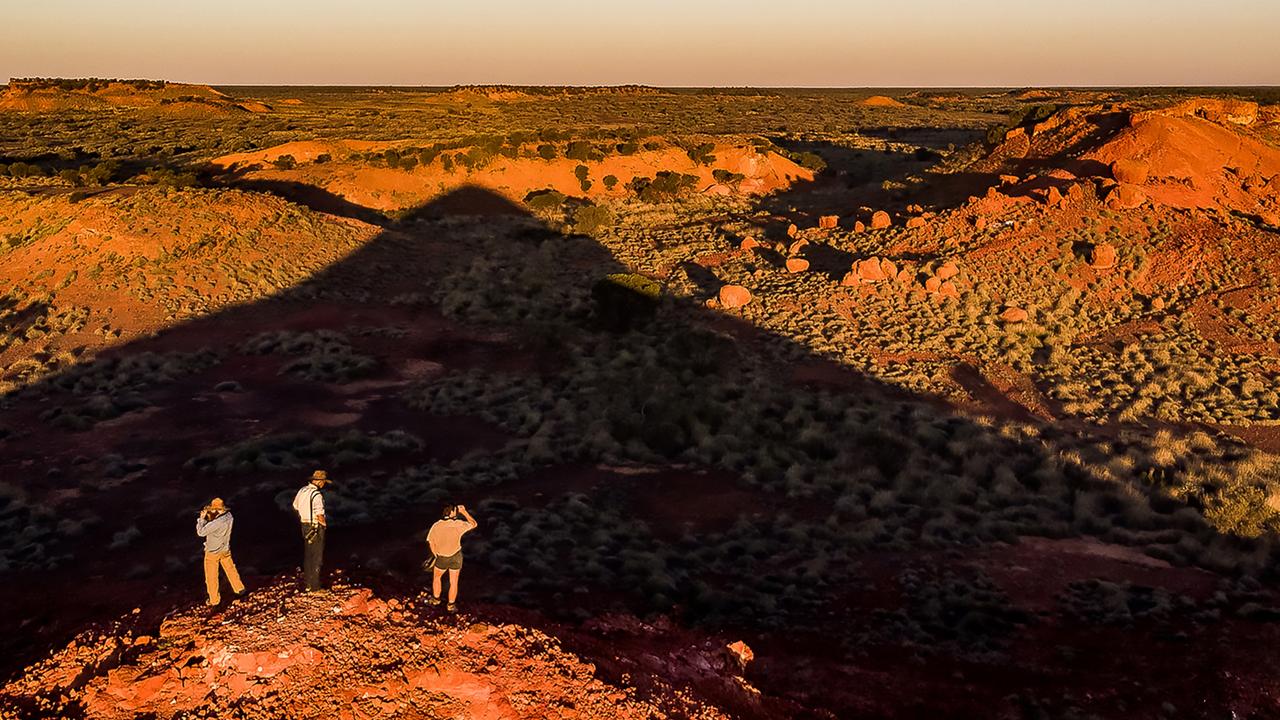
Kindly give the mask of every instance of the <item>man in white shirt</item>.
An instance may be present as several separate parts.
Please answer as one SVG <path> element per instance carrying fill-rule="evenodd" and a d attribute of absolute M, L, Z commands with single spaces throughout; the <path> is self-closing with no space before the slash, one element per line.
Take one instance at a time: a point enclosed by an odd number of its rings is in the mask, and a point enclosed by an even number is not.
<path fill-rule="evenodd" d="M 456 612 L 456 604 L 460 571 L 462 567 L 461 539 L 464 534 L 476 528 L 478 524 L 463 505 L 445 505 L 441 520 L 434 523 L 427 534 L 427 541 L 435 557 L 432 566 L 433 577 L 431 605 L 439 605 L 441 600 L 443 574 L 448 573 L 449 583 L 447 611 Z"/>
<path fill-rule="evenodd" d="M 309 483 L 301 488 L 294 497 L 293 506 L 299 517 L 304 545 L 304 558 L 303 569 L 306 591 L 321 590 L 320 577 L 326 526 L 326 521 L 323 496 L 320 492 L 329 481 L 325 470 L 316 470 L 312 475 Z"/>

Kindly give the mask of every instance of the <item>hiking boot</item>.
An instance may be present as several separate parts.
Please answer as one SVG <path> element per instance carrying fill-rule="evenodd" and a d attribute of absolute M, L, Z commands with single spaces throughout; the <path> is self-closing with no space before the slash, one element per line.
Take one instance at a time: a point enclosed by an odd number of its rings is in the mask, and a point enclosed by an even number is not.
<path fill-rule="evenodd" d="M 441 603 L 441 598 L 432 596 L 427 598 L 426 603 L 433 607 L 438 607 Z"/>
<path fill-rule="evenodd" d="M 456 603 L 448 603 L 446 606 L 446 611 L 450 613 L 455 613 L 458 611 Z"/>

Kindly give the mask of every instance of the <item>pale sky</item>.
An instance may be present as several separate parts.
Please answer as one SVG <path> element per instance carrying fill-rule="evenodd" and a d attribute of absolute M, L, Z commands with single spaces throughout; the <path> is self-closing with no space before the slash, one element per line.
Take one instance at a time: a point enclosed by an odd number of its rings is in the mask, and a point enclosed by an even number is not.
<path fill-rule="evenodd" d="M 216 84 L 645 84 L 663 86 L 825 86 L 829 87 L 1139 85 L 1280 85 L 1280 0 L 789 0 L 769 3 L 752 0 L 632 0 L 628 2 L 551 0 L 360 0 L 0 0 L 0 79 L 29 76 L 150 78 Z"/>

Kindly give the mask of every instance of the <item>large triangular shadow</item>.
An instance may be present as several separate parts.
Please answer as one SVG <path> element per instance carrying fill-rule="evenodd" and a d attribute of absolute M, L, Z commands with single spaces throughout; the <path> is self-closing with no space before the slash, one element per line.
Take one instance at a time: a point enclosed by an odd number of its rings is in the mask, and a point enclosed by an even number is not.
<path fill-rule="evenodd" d="M 423 440 L 421 449 L 342 468 L 337 477 L 358 474 L 374 483 L 406 466 L 496 450 L 511 436 L 475 418 L 435 417 L 404 407 L 395 394 L 416 373 L 462 372 L 474 368 L 535 375 L 563 368 L 575 347 L 544 339 L 545 313 L 479 328 L 460 326 L 423 299 L 447 282 L 451 303 L 486 294 L 487 302 L 557 302 L 558 293 L 520 263 L 555 262 L 558 282 L 580 283 L 578 291 L 609 274 L 631 271 L 605 247 L 587 236 L 567 235 L 490 190 L 470 187 L 451 192 L 393 221 L 382 219 L 375 239 L 294 287 L 247 305 L 232 307 L 106 351 L 103 357 L 205 347 L 225 352 L 221 363 L 143 391 L 148 408 L 79 432 L 41 422 L 37 415 L 69 397 L 59 374 L 42 379 L 0 421 L 24 432 L 19 440 L 80 480 L 93 472 L 75 469 L 81 456 L 93 463 L 107 453 L 152 461 L 143 476 L 127 474 L 65 500 L 59 511 L 69 519 L 89 510 L 102 520 L 71 540 L 74 563 L 59 570 L 13 573 L 0 591 L 6 671 L 15 671 L 90 622 L 112 618 L 136 606 L 151 608 L 195 597 L 199 587 L 197 564 L 164 570 L 170 556 L 193 557 L 199 549 L 190 527 L 193 511 L 215 494 L 231 499 L 237 518 L 237 561 L 256 578 L 288 572 L 299 563 L 297 528 L 274 499 L 306 477 L 303 471 L 273 473 L 255 470 L 216 475 L 185 465 L 189 458 L 258 435 L 305 429 L 409 430 Z M 890 479 L 914 460 L 905 451 L 996 431 L 956 413 L 935 398 L 916 398 L 730 314 L 678 299 L 664 306 L 644 337 L 659 349 L 711 340 L 709 372 L 732 374 L 748 366 L 776 369 L 778 383 L 821 418 L 827 407 L 884 405 L 884 416 L 912 416 L 920 434 L 909 446 L 873 432 L 847 439 L 851 479 L 858 464 Z M 300 381 L 279 375 L 282 359 L 243 354 L 234 348 L 260 333 L 277 330 L 358 332 L 374 331 L 363 340 L 379 365 L 366 376 L 346 385 Z M 330 538 L 329 568 L 370 573 L 369 558 L 380 557 L 379 568 L 402 572 L 417 565 L 419 531 L 430 521 L 435 506 L 408 499 L 401 514 L 351 519 Z M 741 496 L 767 499 L 759 513 L 805 513 L 837 525 L 849 515 L 821 491 L 808 502 L 752 486 Z M 560 493 L 574 488 L 537 473 L 510 483 L 476 488 L 475 495 L 533 498 L 541 481 Z M 602 488 L 627 513 L 656 524 L 665 510 L 660 499 Z M 349 217 L 371 218 L 370 211 L 299 188 L 265 188 Z M 1040 439 L 1011 437 L 1001 442 L 1028 467 L 1051 464 L 1053 449 Z M 566 308 L 560 319 L 584 337 L 607 337 L 587 308 Z M 468 561 L 470 584 L 513 582 L 478 558 Z M 787 427 L 782 417 L 770 420 L 778 429 L 758 442 L 806 441 L 806 427 Z M 642 388 L 601 388 L 635 400 L 635 418 L 656 417 Z M 129 525 L 137 525 L 144 540 L 125 549 L 111 549 L 114 536 Z M 594 587 L 579 604 L 590 614 L 593 592 L 613 599 L 626 589 Z M 693 379 L 682 391 L 693 398 L 712 390 Z M 53 475 L 30 482 L 55 487 L 64 481 Z M 503 257 L 485 257 L 483 247 L 505 247 Z M 659 473 L 652 488 L 659 493 L 670 490 Z M 703 294 L 714 292 L 712 279 L 700 277 Z M 237 382 L 239 391 L 217 391 L 223 382 Z M 906 488 L 926 502 L 927 488 Z M 658 353 L 657 366 L 676 361 Z M 971 492 L 990 492 L 980 480 Z M 708 506 L 707 517 L 726 521 Z M 485 232 L 485 243 L 468 242 Z M 694 600 L 676 597 L 673 606 Z"/>

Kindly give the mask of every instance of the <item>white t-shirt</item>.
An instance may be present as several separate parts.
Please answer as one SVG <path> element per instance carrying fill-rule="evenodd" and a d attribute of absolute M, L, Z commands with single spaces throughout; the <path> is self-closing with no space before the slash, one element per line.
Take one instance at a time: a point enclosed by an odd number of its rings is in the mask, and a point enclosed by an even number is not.
<path fill-rule="evenodd" d="M 292 506 L 298 514 L 301 522 L 310 524 L 316 522 L 316 518 L 325 514 L 323 497 L 316 486 L 309 483 L 298 491 L 294 498 Z"/>

